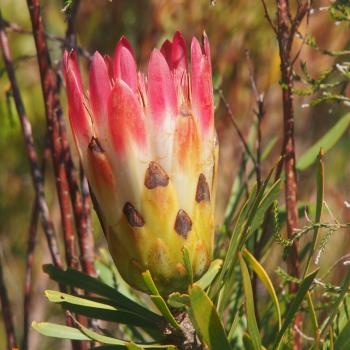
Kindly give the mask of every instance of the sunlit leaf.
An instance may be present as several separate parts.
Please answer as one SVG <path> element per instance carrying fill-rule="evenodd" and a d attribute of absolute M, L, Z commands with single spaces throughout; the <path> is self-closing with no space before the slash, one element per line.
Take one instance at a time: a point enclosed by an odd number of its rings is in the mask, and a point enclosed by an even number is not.
<path fill-rule="evenodd" d="M 261 350 L 261 338 L 257 323 L 256 321 L 254 305 L 254 300 L 252 288 L 250 275 L 247 267 L 241 254 L 239 254 L 239 259 L 243 281 L 243 285 L 245 297 L 245 306 L 247 322 L 248 332 L 250 336 L 253 345 L 253 349 L 257 350 Z"/>
<path fill-rule="evenodd" d="M 51 264 L 48 264 L 43 266 L 44 272 L 48 273 L 51 279 L 68 286 L 83 289 L 84 291 L 96 294 L 112 300 L 116 306 L 133 312 L 158 323 L 161 318 L 158 315 L 126 297 L 115 289 L 94 278 L 83 273 L 72 269 L 63 270 L 56 267 Z"/>
<path fill-rule="evenodd" d="M 209 350 L 230 350 L 230 348 L 225 332 L 224 328 L 221 322 L 214 305 L 206 293 L 198 286 L 195 283 L 189 290 L 190 299 L 191 301 L 190 314 L 196 330 L 200 335 L 205 344 L 208 346 Z"/>
<path fill-rule="evenodd" d="M 243 249 L 243 255 L 244 257 L 257 275 L 268 291 L 270 295 L 274 305 L 276 312 L 278 320 L 279 330 L 281 327 L 282 322 L 281 319 L 281 313 L 279 304 L 277 296 L 271 280 L 264 268 L 262 266 L 255 258 L 247 249 Z"/>
<path fill-rule="evenodd" d="M 45 336 L 63 339 L 76 340 L 89 340 L 91 339 L 84 334 L 79 330 L 75 328 L 57 324 L 46 322 L 37 322 L 33 321 L 32 326 L 36 331 Z"/>
<path fill-rule="evenodd" d="M 337 142 L 347 129 L 350 123 L 350 112 L 338 120 L 336 124 L 332 128 L 328 130 L 326 134 L 323 136 L 312 146 L 302 155 L 298 159 L 296 166 L 298 170 L 303 170 L 307 168 L 315 162 L 319 153 L 319 152 L 322 147 L 325 153 L 329 151 Z"/>
<path fill-rule="evenodd" d="M 211 262 L 211 263 L 206 273 L 197 281 L 196 280 L 196 284 L 204 290 L 210 285 L 222 267 L 223 261 L 222 259 L 216 259 Z"/>
<path fill-rule="evenodd" d="M 143 272 L 142 275 L 145 284 L 149 290 L 152 295 L 150 295 L 151 299 L 158 309 L 162 314 L 174 328 L 180 330 L 181 328 L 175 319 L 168 307 L 166 303 L 160 294 L 155 284 L 149 271 L 148 269 L 147 271 Z"/>

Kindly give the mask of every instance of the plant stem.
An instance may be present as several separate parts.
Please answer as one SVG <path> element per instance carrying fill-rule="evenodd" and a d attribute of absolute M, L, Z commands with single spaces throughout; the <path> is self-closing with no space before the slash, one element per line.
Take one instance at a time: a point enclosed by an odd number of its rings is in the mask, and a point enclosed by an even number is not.
<path fill-rule="evenodd" d="M 285 179 L 285 196 L 287 216 L 287 233 L 288 239 L 291 239 L 298 224 L 297 199 L 297 185 L 295 147 L 294 124 L 293 93 L 293 65 L 291 57 L 291 53 L 294 37 L 301 21 L 307 12 L 309 7 L 307 2 L 303 4 L 298 3 L 296 14 L 294 18 L 292 17 L 288 0 L 276 0 L 277 10 L 277 37 L 279 48 L 282 91 L 283 116 L 284 124 L 284 137 L 282 150 L 281 154 L 285 157 L 284 161 Z M 298 251 L 298 242 L 295 241 L 291 247 L 289 256 L 287 262 L 288 273 L 298 278 L 300 275 L 300 261 Z M 302 350 L 302 338 L 299 332 L 294 331 L 293 340 L 293 350 Z M 302 320 L 301 313 L 297 313 L 294 322 L 294 329 L 302 330 Z M 298 286 L 296 283 L 291 282 L 289 288 L 291 293 L 296 293 Z"/>
<path fill-rule="evenodd" d="M 0 301 L 3 318 L 7 341 L 7 349 L 10 350 L 17 348 L 13 320 L 13 316 L 9 299 L 4 277 L 3 270 L 2 252 L 0 250 Z"/>

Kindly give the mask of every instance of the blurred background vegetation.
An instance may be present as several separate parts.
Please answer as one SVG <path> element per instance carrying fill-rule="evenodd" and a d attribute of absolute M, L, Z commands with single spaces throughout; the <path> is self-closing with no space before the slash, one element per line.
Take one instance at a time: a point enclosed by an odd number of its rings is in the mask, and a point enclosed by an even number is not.
<path fill-rule="evenodd" d="M 277 141 L 270 156 L 263 164 L 263 175 L 267 173 L 279 156 L 282 139 L 282 113 L 278 46 L 274 34 L 265 18 L 261 3 L 257 0 L 217 0 L 214 4 L 207 0 L 190 1 L 186 0 L 83 0 L 80 5 L 76 21 L 78 44 L 92 54 L 95 50 L 111 54 L 120 37 L 125 34 L 134 46 L 140 69 L 146 69 L 149 55 L 153 47 L 159 47 L 165 38 L 171 38 L 175 30 L 180 30 L 189 44 L 193 35 L 200 37 L 204 29 L 210 38 L 215 88 L 220 88 L 228 101 L 241 130 L 246 137 L 255 119 L 255 98 L 251 89 L 246 51 L 249 50 L 253 69 L 259 91 L 264 93 L 266 114 L 263 120 L 262 130 L 263 146 L 277 136 Z M 14 312 L 16 325 L 22 325 L 23 279 L 27 234 L 34 197 L 27 159 L 25 155 L 20 128 L 3 62 L 0 62 L 0 252 L 3 256 L 5 275 Z M 9 32 L 10 43 L 16 65 L 17 77 L 38 148 L 42 153 L 45 143 L 45 117 L 34 43 L 32 35 Z M 216 220 L 219 227 L 222 222 L 232 183 L 239 167 L 243 147 L 231 124 L 227 111 L 217 97 L 216 102 L 216 123 L 220 144 L 220 160 Z M 325 199 L 335 215 L 342 222 L 350 222 L 350 209 L 345 207 L 344 201 L 350 198 L 350 136 L 348 130 L 338 143 L 324 158 L 326 179 Z M 295 97 L 295 103 L 297 156 L 328 130 L 349 107 L 339 103 L 325 102 L 313 107 L 307 107 L 310 97 Z M 304 22 L 300 32 L 311 34 L 321 48 L 329 50 L 342 50 L 350 48 L 350 31 L 347 23 L 335 24 L 328 11 L 320 10 L 311 14 L 308 23 Z M 46 242 L 40 227 L 35 257 L 33 309 L 32 318 L 36 320 L 55 320 L 63 314 L 57 311 L 59 307 L 49 308 L 43 293 L 51 283 L 41 269 L 42 264 L 50 261 Z M 47 32 L 55 36 L 64 37 L 66 26 L 63 2 L 56 0 L 42 0 L 41 4 Z M 310 75 L 316 78 L 333 64 L 338 58 L 323 54 L 308 45 L 304 45 L 299 60 L 305 61 Z M 26 2 L 22 0 L 1 0 L 0 8 L 5 19 L 18 25 L 27 30 L 31 29 Z M 331 238 L 328 250 L 321 260 L 322 266 L 329 266 L 342 255 L 350 252 L 349 232 L 337 231 Z M 313 202 L 315 197 L 315 168 L 311 167 L 299 175 L 299 203 Z M 60 218 L 51 169 L 46 174 L 47 193 L 57 231 L 60 232 Z M 275 252 L 262 262 L 278 286 L 278 276 L 274 273 L 276 266 L 282 264 L 281 249 L 276 245 Z M 60 41 L 48 39 L 53 63 L 59 68 L 62 50 Z M 44 339 L 31 330 L 32 349 L 43 349 L 50 348 L 51 339 Z M 106 245 L 96 219 L 94 232 L 97 249 Z M 0 349 L 5 347 L 4 330 L 0 319 Z M 328 7 L 331 1 L 314 1 L 314 8 Z M 341 270 L 336 270 L 330 282 L 339 283 Z M 81 63 L 86 76 L 88 60 L 81 58 Z M 274 16 L 274 1 L 267 1 L 268 6 Z M 303 43 L 298 38 L 295 45 L 296 53 Z M 350 96 L 349 84 L 344 95 Z M 66 93 L 62 90 L 62 102 Z M 298 63 L 295 68 L 300 71 Z"/>

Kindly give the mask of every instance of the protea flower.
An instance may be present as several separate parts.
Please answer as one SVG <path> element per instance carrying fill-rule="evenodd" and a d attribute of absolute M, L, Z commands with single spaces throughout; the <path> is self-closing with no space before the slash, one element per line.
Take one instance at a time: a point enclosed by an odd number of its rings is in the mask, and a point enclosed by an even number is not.
<path fill-rule="evenodd" d="M 145 290 L 141 273 L 149 269 L 160 292 L 165 295 L 171 292 L 185 290 L 188 283 L 188 277 L 183 261 L 183 246 L 188 249 L 193 268 L 193 276 L 198 279 L 206 270 L 211 260 L 213 247 L 215 186 L 217 151 L 217 144 L 213 118 L 214 109 L 209 42 L 204 34 L 203 48 L 194 37 L 191 46 L 191 64 L 188 68 L 185 40 L 178 31 L 172 41 L 166 40 L 160 50 L 154 49 L 150 58 L 146 75 L 137 71 L 133 48 L 124 36 L 117 45 L 113 59 L 108 56 L 102 57 L 97 51 L 93 56 L 89 76 L 89 91 L 85 95 L 75 52 L 65 53 L 64 68 L 67 90 L 70 122 L 79 155 L 98 205 L 98 209 L 111 254 L 121 275 L 129 284 L 138 289 Z"/>

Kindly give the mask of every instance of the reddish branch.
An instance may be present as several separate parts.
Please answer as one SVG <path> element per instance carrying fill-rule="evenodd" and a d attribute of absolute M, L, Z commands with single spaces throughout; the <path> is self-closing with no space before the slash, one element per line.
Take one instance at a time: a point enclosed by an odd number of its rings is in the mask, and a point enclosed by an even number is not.
<path fill-rule="evenodd" d="M 65 153 L 65 159 L 70 189 L 70 194 L 72 199 L 75 219 L 77 227 L 78 241 L 80 250 L 82 267 L 84 272 L 91 276 L 95 276 L 94 257 L 94 242 L 92 233 L 90 205 L 91 201 L 88 188 L 87 181 L 83 173 L 82 169 L 80 170 L 81 176 L 81 186 L 82 190 L 80 193 L 79 189 L 77 175 L 72 159 L 66 135 L 65 127 L 63 118 L 60 115 L 61 135 Z M 79 8 L 80 0 L 75 0 L 69 10 L 67 18 L 67 25 L 65 47 L 67 49 L 72 49 L 77 47 L 77 43 L 75 27 L 75 19 Z"/>
<path fill-rule="evenodd" d="M 298 2 L 296 13 L 293 18 L 288 0 L 276 0 L 277 8 L 277 38 L 279 47 L 281 76 L 282 80 L 282 96 L 284 127 L 284 137 L 282 153 L 285 157 L 284 161 L 285 179 L 285 194 L 287 217 L 287 232 L 288 238 L 292 238 L 294 231 L 298 226 L 297 197 L 297 186 L 296 163 L 295 148 L 294 125 L 293 92 L 293 63 L 291 54 L 294 38 L 301 21 L 307 13 L 309 6 L 308 2 L 303 3 Z M 300 261 L 298 251 L 298 244 L 295 240 L 290 250 L 290 252 L 287 263 L 288 273 L 298 278 L 300 274 Z M 293 349 L 297 350 L 302 349 L 302 336 L 294 330 Z M 298 329 L 302 329 L 302 318 L 300 312 L 296 316 L 294 326 Z M 290 283 L 290 292 L 295 293 L 299 287 L 296 283 Z"/>
<path fill-rule="evenodd" d="M 79 264 L 77 253 L 71 204 L 70 201 L 68 180 L 65 168 L 64 153 L 60 132 L 60 127 L 59 118 L 62 114 L 57 93 L 58 83 L 56 74 L 52 67 L 46 42 L 44 26 L 40 13 L 39 0 L 27 1 L 32 24 L 32 29 L 36 47 L 42 88 L 44 97 L 47 123 L 52 157 L 53 161 L 56 184 L 60 207 L 63 231 L 67 265 L 73 268 L 78 268 Z"/>
<path fill-rule="evenodd" d="M 36 196 L 38 200 L 38 204 L 42 225 L 47 239 L 48 245 L 53 263 L 58 267 L 62 267 L 62 264 L 58 247 L 57 241 L 52 222 L 49 216 L 48 206 L 45 197 L 42 173 L 38 161 L 38 157 L 34 146 L 31 125 L 26 115 L 24 106 L 17 83 L 16 79 L 7 37 L 2 25 L 1 18 L 0 19 L 0 43 L 6 69 L 9 79 L 16 107 L 22 128 L 26 152 L 29 160 L 31 173 Z"/>
<path fill-rule="evenodd" d="M 78 176 L 73 164 L 66 133 L 63 116 L 58 93 L 58 78 L 56 73 L 53 69 L 51 63 L 45 38 L 45 30 L 40 12 L 39 0 L 29 0 L 27 1 L 31 17 L 33 33 L 37 50 L 39 67 L 41 78 L 46 110 L 47 121 L 50 133 L 50 138 L 56 178 L 56 184 L 59 197 L 65 240 L 66 254 L 68 266 L 78 268 L 78 262 L 72 216 L 72 212 L 71 203 L 73 207 L 73 212 L 77 230 L 79 247 L 80 247 L 83 270 L 90 275 L 94 275 L 95 273 L 93 262 L 93 242 L 87 229 L 86 216 L 78 183 Z M 72 19 L 68 32 L 71 38 L 73 32 L 72 25 L 73 21 Z"/>
<path fill-rule="evenodd" d="M 0 251 L 0 299 L 1 307 L 6 334 L 7 342 L 7 349 L 10 350 L 17 348 L 15 334 L 11 308 L 5 283 L 4 279 L 3 268 L 2 270 L 3 265 L 1 253 Z"/>

